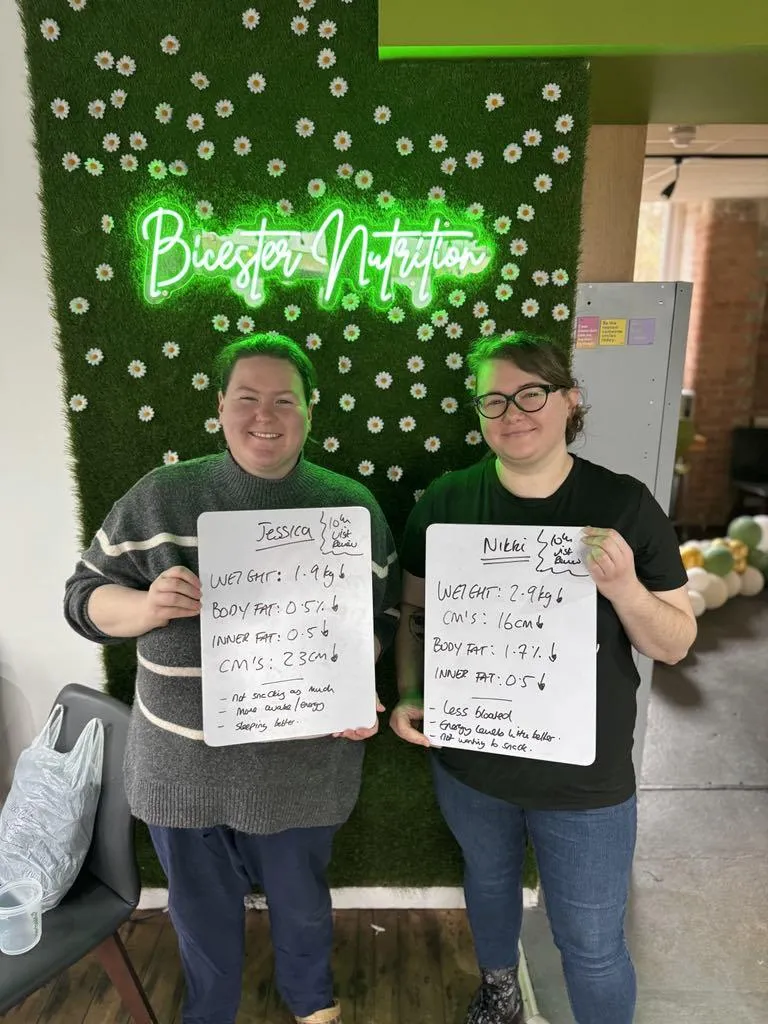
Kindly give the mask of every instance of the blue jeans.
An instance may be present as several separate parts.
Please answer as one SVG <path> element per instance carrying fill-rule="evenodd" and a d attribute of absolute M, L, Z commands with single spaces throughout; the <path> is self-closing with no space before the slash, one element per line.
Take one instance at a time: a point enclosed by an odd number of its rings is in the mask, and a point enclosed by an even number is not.
<path fill-rule="evenodd" d="M 577 1024 L 632 1024 L 636 997 L 635 973 L 624 938 L 624 923 L 636 830 L 636 797 L 619 805 L 591 810 L 528 810 L 465 786 L 432 758 L 436 794 L 443 816 L 462 850 L 465 864 L 464 887 L 469 920 L 480 967 L 488 969 L 516 966 L 522 918 L 522 872 L 527 835 L 532 839 L 554 941 L 560 952 L 571 1006 Z"/>
<path fill-rule="evenodd" d="M 169 913 L 177 935 L 187 989 L 182 1018 L 183 1024 L 234 1024 L 241 996 L 245 922 L 244 898 L 257 885 L 261 886 L 268 900 L 277 989 L 291 1012 L 297 1016 L 308 1016 L 333 1004 L 331 961 L 333 938 L 331 899 L 325 876 L 337 827 L 298 828 L 271 835 L 251 835 L 226 828 L 190 829 L 150 826 L 151 838 L 169 883 Z"/>

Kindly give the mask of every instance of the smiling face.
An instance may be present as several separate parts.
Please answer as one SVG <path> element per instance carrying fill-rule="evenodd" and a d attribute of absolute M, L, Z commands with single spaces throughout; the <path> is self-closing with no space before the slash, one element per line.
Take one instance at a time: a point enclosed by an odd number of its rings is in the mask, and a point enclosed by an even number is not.
<path fill-rule="evenodd" d="M 535 412 L 523 412 L 511 402 L 503 415 L 493 420 L 479 416 L 482 433 L 488 445 L 505 465 L 533 467 L 544 464 L 559 453 L 566 454 L 566 428 L 570 414 L 578 403 L 579 391 L 562 389 L 550 394 L 544 407 Z M 509 395 L 526 386 L 550 383 L 541 376 L 521 369 L 509 359 L 487 359 L 479 366 L 477 374 L 476 394 L 480 396 L 494 391 Z"/>
<path fill-rule="evenodd" d="M 230 452 L 241 468 L 254 475 L 277 480 L 287 475 L 297 462 L 309 432 L 311 411 L 299 372 L 289 360 L 262 355 L 242 357 L 233 366 L 225 394 L 219 393 L 219 417 Z"/>

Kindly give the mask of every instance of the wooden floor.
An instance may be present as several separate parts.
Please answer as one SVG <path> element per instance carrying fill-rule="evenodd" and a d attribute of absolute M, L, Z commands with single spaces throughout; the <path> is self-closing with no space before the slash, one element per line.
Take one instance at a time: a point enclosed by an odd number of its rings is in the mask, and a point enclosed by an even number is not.
<path fill-rule="evenodd" d="M 336 911 L 334 965 L 337 993 L 342 1003 L 344 1024 L 462 1024 L 477 978 L 475 957 L 464 911 L 352 911 Z M 2 1018 L 11 1024 L 129 1024 L 130 1020 L 99 964 L 89 956 Z M 183 987 L 175 936 L 166 914 L 138 915 L 121 930 L 122 938 L 160 1024 L 180 1024 Z M 272 983 L 272 961 L 267 914 L 261 910 L 247 914 L 247 941 L 242 1004 L 236 1024 L 286 1024 L 292 1019 L 282 1006 Z"/>

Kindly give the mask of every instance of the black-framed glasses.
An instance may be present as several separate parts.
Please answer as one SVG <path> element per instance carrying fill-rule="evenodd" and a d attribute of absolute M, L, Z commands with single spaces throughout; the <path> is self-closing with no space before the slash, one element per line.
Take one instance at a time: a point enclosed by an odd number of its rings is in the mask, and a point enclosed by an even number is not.
<path fill-rule="evenodd" d="M 478 412 L 486 418 L 498 418 L 504 415 L 511 403 L 524 412 L 531 413 L 539 411 L 547 402 L 550 394 L 562 390 L 560 386 L 552 384 L 537 384 L 521 387 L 511 394 L 492 392 L 477 396 L 473 399 L 473 403 Z"/>

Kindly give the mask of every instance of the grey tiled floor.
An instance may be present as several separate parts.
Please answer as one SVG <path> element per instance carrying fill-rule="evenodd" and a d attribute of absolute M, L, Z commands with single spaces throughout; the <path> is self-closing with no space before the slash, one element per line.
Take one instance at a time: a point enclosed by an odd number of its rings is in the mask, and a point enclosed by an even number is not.
<path fill-rule="evenodd" d="M 768 1024 L 768 595 L 753 599 L 735 599 L 718 611 L 708 612 L 699 622 L 699 637 L 693 653 L 677 667 L 658 666 L 654 676 L 639 802 L 639 829 L 627 932 L 638 976 L 637 1024 Z M 540 1011 L 550 1024 L 573 1024 L 557 955 L 542 908 L 526 912 L 523 938 Z"/>

